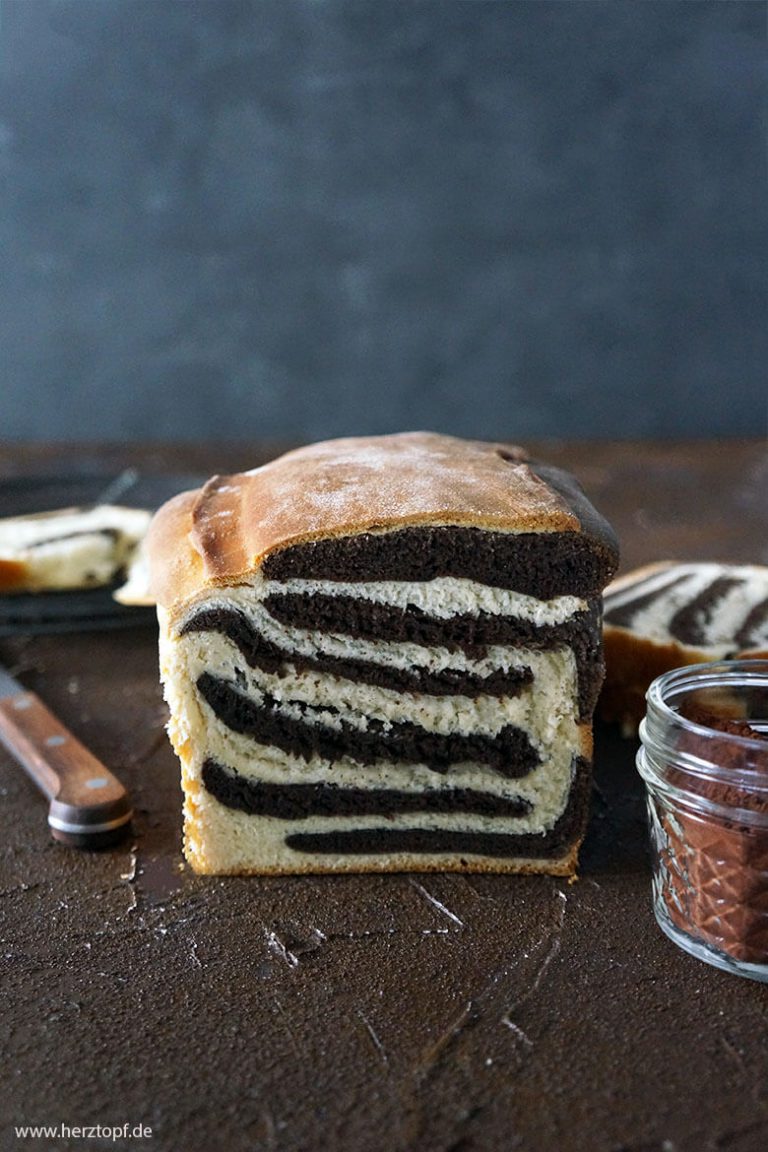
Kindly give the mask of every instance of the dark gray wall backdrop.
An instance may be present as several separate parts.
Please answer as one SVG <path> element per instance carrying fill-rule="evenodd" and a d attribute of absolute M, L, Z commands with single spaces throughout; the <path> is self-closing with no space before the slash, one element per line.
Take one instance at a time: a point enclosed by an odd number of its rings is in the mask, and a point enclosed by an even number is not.
<path fill-rule="evenodd" d="M 472 435 L 612 437 L 756 433 L 766 428 L 766 269 L 764 106 L 765 5 L 744 0 L 534 0 L 3 0 L 0 154 L 3 169 L 0 410 L 2 437 L 316 437 L 423 427 Z"/>

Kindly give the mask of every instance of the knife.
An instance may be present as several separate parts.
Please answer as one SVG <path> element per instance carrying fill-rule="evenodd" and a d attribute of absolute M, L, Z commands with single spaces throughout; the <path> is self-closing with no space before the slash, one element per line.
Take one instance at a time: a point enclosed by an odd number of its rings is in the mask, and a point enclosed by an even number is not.
<path fill-rule="evenodd" d="M 48 820 L 53 838 L 68 845 L 81 848 L 103 848 L 118 842 L 129 832 L 132 810 L 128 793 L 114 775 L 65 728 L 34 693 L 28 691 L 0 666 L 0 741 L 19 762 L 50 802 Z"/>

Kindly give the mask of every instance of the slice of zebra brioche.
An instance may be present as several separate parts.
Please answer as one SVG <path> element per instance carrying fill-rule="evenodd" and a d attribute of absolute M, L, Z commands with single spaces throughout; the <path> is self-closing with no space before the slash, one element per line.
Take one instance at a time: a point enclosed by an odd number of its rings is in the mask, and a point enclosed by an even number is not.
<path fill-rule="evenodd" d="M 614 580 L 605 590 L 603 623 L 606 675 L 600 699 L 600 714 L 605 720 L 621 723 L 628 736 L 634 733 L 645 712 L 645 693 L 654 678 L 678 666 L 718 660 L 768 656 L 768 566 L 715 563 L 664 561 L 638 568 Z"/>
<path fill-rule="evenodd" d="M 96 587 L 109 584 L 127 567 L 138 544 L 145 534 L 152 515 L 147 510 L 109 505 L 100 505 L 90 508 L 70 508 L 0 520 L 0 594 L 25 593 Z"/>
<path fill-rule="evenodd" d="M 161 674 L 171 714 L 169 734 L 182 763 L 186 857 L 199 873 L 241 873 L 414 870 L 484 870 L 573 874 L 586 820 L 592 751 L 591 716 L 602 678 L 600 594 L 618 563 L 615 537 L 569 476 L 530 461 L 520 449 L 416 433 L 313 444 L 248 473 L 212 479 L 203 489 L 177 497 L 157 513 L 147 538 L 147 552 L 160 623 Z"/>

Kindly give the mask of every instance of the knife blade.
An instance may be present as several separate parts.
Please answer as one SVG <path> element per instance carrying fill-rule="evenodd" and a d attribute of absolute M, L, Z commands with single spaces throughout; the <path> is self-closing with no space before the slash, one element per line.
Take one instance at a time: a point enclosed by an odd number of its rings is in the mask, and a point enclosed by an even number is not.
<path fill-rule="evenodd" d="M 128 833 L 133 812 L 129 796 L 123 785 L 50 711 L 35 693 L 26 690 L 7 670 L 0 666 L 0 741 L 21 765 L 49 801 L 48 823 L 54 838 L 68 845 L 83 848 L 102 848 L 116 843 Z"/>

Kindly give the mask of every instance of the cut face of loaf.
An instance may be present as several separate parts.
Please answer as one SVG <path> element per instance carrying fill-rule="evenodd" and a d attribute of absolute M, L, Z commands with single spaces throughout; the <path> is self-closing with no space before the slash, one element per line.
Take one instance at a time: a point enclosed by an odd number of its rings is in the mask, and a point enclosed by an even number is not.
<path fill-rule="evenodd" d="M 236 571 L 232 557 L 248 549 L 238 528 L 232 541 L 221 526 L 242 517 L 254 473 L 218 481 L 161 514 L 150 535 L 150 560 L 158 589 L 162 673 L 171 715 L 169 734 L 180 757 L 185 798 L 185 852 L 195 871 L 221 873 L 448 869 L 572 873 L 585 824 L 590 783 L 591 717 L 602 678 L 600 591 L 617 564 L 613 537 L 571 482 L 550 472 L 546 480 L 507 449 L 419 434 L 340 443 L 331 457 L 302 450 L 306 482 L 326 491 L 325 535 L 289 539 L 262 551 L 246 571 Z M 415 466 L 432 470 L 432 494 L 418 496 L 430 518 L 415 524 L 391 505 L 388 478 Z M 496 497 L 486 465 L 498 487 L 507 486 L 514 522 L 481 523 Z M 475 503 L 460 523 L 440 467 L 461 476 L 461 507 Z M 373 446 L 377 465 L 365 494 L 353 464 Z M 354 530 L 339 522 L 359 515 L 362 504 L 382 522 Z M 269 482 L 276 500 L 285 490 L 280 460 Z M 300 504 L 307 493 L 297 484 L 294 498 Z"/>

